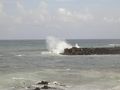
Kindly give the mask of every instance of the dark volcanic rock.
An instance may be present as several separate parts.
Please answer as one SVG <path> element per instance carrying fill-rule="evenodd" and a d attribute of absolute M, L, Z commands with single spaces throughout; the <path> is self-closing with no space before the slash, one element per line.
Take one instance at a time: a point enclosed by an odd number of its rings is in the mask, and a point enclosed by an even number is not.
<path fill-rule="evenodd" d="M 25 89 L 30 90 L 47 90 L 45 89 L 50 90 L 65 90 L 65 86 L 67 85 L 61 84 L 59 83 L 55 81 L 55 82 L 41 81 L 40 81 L 36 84 L 35 84 L 25 87 Z"/>
<path fill-rule="evenodd" d="M 41 90 L 39 89 L 41 88 L 37 87 L 33 90 Z"/>
<path fill-rule="evenodd" d="M 61 54 L 66 55 L 92 55 L 97 54 L 98 55 L 111 54 L 120 54 L 120 47 L 116 47 L 106 48 L 79 48 L 73 47 L 69 49 L 67 48 L 63 50 L 65 51 Z"/>
<path fill-rule="evenodd" d="M 36 84 L 40 85 L 38 84 L 44 85 L 48 85 L 49 82 L 47 81 L 41 81 Z"/>
<path fill-rule="evenodd" d="M 41 89 L 50 89 L 52 87 L 50 87 L 46 85 L 45 84 L 42 88 L 41 86 Z"/>

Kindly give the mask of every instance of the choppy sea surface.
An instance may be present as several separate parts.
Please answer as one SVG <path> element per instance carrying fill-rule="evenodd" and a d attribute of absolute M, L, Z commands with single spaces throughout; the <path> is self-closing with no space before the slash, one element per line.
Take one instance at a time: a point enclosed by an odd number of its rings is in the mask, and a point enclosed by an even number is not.
<path fill-rule="evenodd" d="M 67 87 L 61 88 L 64 90 L 120 90 L 120 55 L 81 55 L 71 56 L 51 54 L 42 54 L 42 52 L 48 51 L 46 41 L 44 40 L 8 40 L 10 41 L 5 40 L 1 40 L 0 43 L 0 90 L 30 90 L 25 87 L 27 87 L 39 81 L 44 80 L 52 82 L 56 81 L 65 85 Z M 119 46 L 120 44 L 120 40 L 114 40 L 116 39 L 112 40 L 67 40 L 67 44 L 68 43 L 74 46 L 76 43 L 81 47 L 102 47 Z"/>

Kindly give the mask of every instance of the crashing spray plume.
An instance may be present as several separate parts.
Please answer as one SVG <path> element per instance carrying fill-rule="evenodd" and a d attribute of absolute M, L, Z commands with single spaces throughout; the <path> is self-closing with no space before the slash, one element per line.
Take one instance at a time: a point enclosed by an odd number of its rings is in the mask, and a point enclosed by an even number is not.
<path fill-rule="evenodd" d="M 73 46 L 69 44 L 66 42 L 66 41 L 58 39 L 59 38 L 52 37 L 48 37 L 46 41 L 47 45 L 47 48 L 50 53 L 57 54 L 63 53 L 65 48 L 71 48 Z"/>

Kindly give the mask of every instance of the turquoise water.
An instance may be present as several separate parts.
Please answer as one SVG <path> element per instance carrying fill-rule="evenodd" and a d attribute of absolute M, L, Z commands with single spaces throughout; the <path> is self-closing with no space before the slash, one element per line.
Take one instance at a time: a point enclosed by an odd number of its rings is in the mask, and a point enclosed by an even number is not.
<path fill-rule="evenodd" d="M 10 41 L 0 41 L 0 90 L 26 90 L 26 89 L 26 87 L 31 85 L 41 80 L 47 80 L 52 82 L 56 81 L 62 83 L 66 85 L 63 90 L 120 90 L 120 55 L 90 55 L 84 56 L 86 55 L 80 56 L 66 56 L 51 54 L 41 54 L 42 52 L 47 51 L 47 46 L 45 40 L 22 40 L 20 41 L 14 40 Z M 74 46 L 77 42 L 81 47 L 106 47 L 120 44 L 120 40 L 67 40 L 67 42 Z M 27 89 L 27 90 L 31 90 L 29 89 Z"/>

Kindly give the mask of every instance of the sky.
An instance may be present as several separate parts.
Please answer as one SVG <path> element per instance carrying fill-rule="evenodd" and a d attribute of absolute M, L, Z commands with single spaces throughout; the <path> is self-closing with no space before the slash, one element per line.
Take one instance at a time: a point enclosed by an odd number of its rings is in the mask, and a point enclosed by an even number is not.
<path fill-rule="evenodd" d="M 44 39 L 49 36 L 52 36 L 60 38 L 75 39 L 120 39 L 120 0 L 0 0 L 0 40 L 9 39 Z"/>

